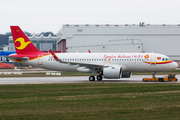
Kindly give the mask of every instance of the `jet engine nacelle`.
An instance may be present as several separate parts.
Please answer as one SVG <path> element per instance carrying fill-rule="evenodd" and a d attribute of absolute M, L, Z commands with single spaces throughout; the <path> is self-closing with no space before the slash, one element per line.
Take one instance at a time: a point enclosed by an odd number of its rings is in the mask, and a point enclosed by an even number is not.
<path fill-rule="evenodd" d="M 122 72 L 121 78 L 130 78 L 132 73 L 130 72 Z"/>
<path fill-rule="evenodd" d="M 111 79 L 119 79 L 121 77 L 122 69 L 121 67 L 106 67 L 108 68 L 103 68 L 103 74 L 104 78 Z"/>

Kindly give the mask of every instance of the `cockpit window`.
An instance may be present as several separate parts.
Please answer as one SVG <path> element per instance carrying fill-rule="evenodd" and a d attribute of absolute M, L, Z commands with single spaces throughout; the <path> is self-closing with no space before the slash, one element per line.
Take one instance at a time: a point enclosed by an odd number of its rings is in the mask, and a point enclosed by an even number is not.
<path fill-rule="evenodd" d="M 162 58 L 162 61 L 166 61 L 171 60 L 170 58 Z"/>

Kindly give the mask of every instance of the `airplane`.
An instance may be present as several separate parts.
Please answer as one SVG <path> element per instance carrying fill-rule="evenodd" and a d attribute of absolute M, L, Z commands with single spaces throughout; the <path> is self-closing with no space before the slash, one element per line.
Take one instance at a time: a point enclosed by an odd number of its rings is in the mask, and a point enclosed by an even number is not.
<path fill-rule="evenodd" d="M 0 61 L 3 62 L 5 62 L 3 61 L 9 62 L 9 60 L 3 56 L 9 56 L 9 55 L 17 52 L 13 51 L 1 51 L 0 54 Z M 4 58 L 5 58 L 5 59 L 4 60 Z"/>
<path fill-rule="evenodd" d="M 96 78 L 99 82 L 100 81 L 104 78 L 109 79 L 114 79 L 127 78 L 131 77 L 131 73 L 134 72 L 151 72 L 155 73 L 153 74 L 154 76 L 156 72 L 168 71 L 176 69 L 178 66 L 178 64 L 165 55 L 156 53 L 54 53 L 51 49 L 49 54 L 38 50 L 25 34 L 23 32 L 19 26 L 10 26 L 13 38 L 14 44 L 16 50 L 16 54 L 12 54 L 7 57 L 11 59 L 14 61 L 35 66 L 46 69 L 59 71 L 74 72 L 84 72 L 91 73 L 91 76 L 89 76 L 89 81 L 95 81 L 95 74 L 98 74 Z"/>
<path fill-rule="evenodd" d="M 1 51 L 0 54 L 0 56 L 9 56 L 9 55 L 17 52 L 14 51 Z"/>

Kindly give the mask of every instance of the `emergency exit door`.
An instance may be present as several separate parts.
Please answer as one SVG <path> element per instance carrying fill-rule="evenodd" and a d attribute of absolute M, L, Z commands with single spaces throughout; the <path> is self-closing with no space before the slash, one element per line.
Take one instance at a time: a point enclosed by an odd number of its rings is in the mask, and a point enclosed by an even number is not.
<path fill-rule="evenodd" d="M 38 55 L 38 65 L 43 65 L 43 55 Z"/>
<path fill-rule="evenodd" d="M 151 55 L 150 60 L 150 64 L 152 65 L 156 65 L 156 55 Z"/>

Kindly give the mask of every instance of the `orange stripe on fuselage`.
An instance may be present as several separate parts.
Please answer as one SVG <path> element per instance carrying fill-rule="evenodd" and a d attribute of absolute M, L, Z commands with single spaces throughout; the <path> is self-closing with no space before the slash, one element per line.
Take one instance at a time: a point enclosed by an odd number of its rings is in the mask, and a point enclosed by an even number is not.
<path fill-rule="evenodd" d="M 40 58 L 51 55 L 52 54 L 47 53 L 49 54 L 43 55 L 42 53 L 42 56 L 38 57 L 32 58 L 28 61 L 30 61 Z"/>
<path fill-rule="evenodd" d="M 144 63 L 151 64 L 166 64 L 174 62 L 172 61 L 165 61 L 155 62 L 151 62 L 143 61 Z"/>

